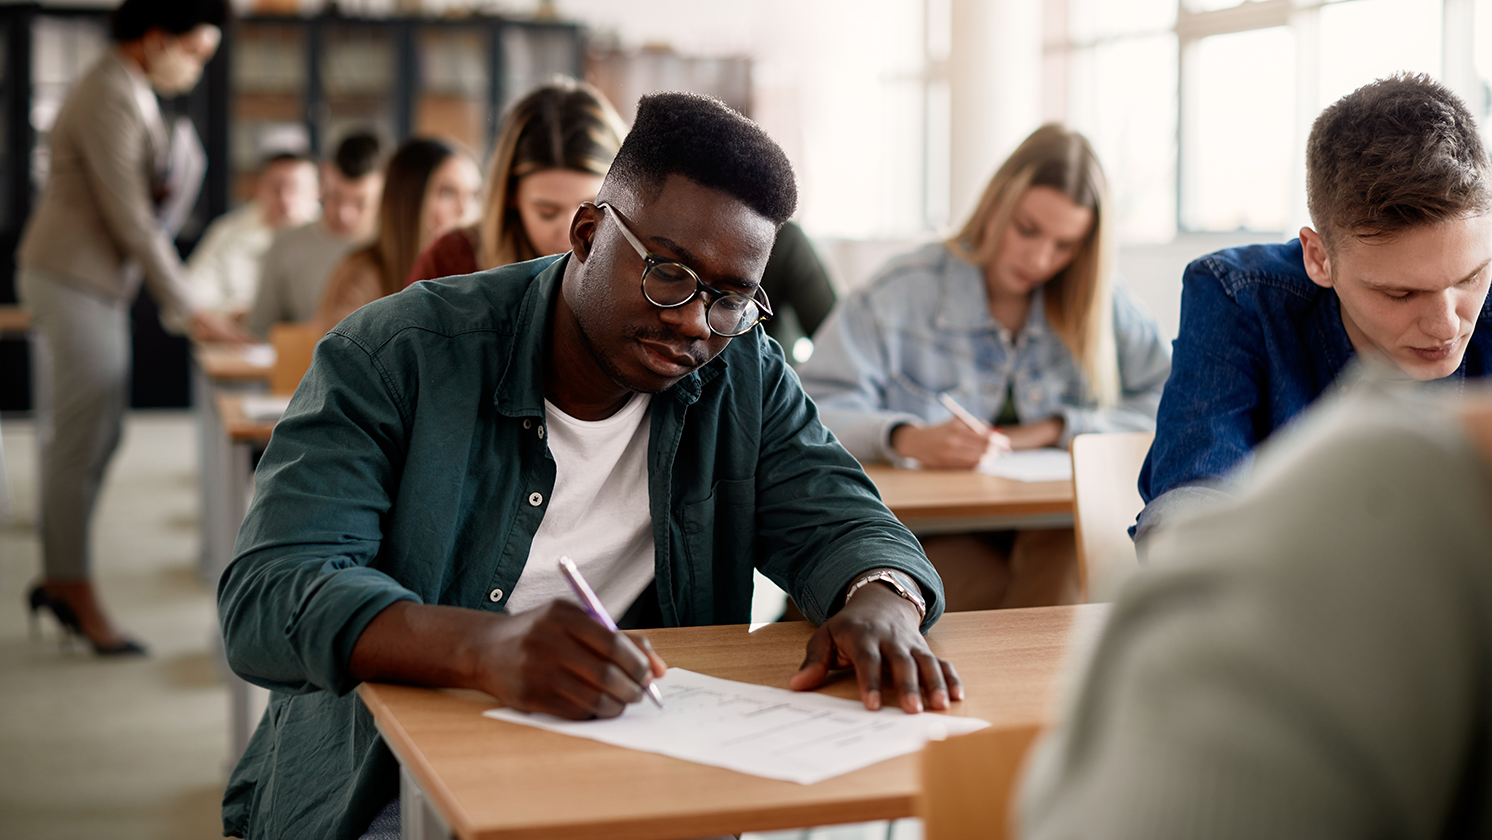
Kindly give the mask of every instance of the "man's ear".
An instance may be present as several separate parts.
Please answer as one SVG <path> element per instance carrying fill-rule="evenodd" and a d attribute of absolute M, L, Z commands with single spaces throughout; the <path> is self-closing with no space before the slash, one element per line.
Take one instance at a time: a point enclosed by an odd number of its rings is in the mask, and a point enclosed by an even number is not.
<path fill-rule="evenodd" d="M 601 211 L 594 203 L 584 202 L 579 207 L 571 222 L 569 233 L 569 239 L 574 257 L 583 264 L 588 258 L 600 220 Z"/>
<path fill-rule="evenodd" d="M 1323 288 L 1333 288 L 1330 257 L 1321 235 L 1309 227 L 1302 227 L 1299 233 L 1302 246 L 1304 266 L 1309 277 L 1317 285 Z"/>

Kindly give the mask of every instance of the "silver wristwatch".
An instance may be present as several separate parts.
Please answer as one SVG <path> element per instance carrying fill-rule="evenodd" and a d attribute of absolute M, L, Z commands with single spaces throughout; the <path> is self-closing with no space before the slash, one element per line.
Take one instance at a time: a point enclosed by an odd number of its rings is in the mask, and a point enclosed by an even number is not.
<path fill-rule="evenodd" d="M 868 584 L 878 581 L 884 582 L 903 598 L 912 603 L 919 613 L 919 625 L 926 615 L 926 603 L 921 593 L 919 585 L 909 575 L 893 569 L 883 568 L 869 571 L 856 578 L 847 588 L 844 601 L 846 605 L 856 592 Z"/>

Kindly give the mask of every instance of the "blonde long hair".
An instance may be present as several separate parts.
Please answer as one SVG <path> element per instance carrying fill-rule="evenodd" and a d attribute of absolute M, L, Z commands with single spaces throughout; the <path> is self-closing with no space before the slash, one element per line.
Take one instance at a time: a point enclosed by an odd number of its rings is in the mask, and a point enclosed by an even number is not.
<path fill-rule="evenodd" d="M 564 77 L 560 77 L 536 89 L 515 104 L 503 120 L 501 132 L 490 159 L 487 188 L 482 215 L 476 227 L 479 268 L 487 269 L 541 257 L 531 242 L 514 203 L 518 181 L 526 175 L 549 169 L 565 169 L 605 176 L 619 148 L 626 130 L 623 121 L 605 97 L 593 86 Z"/>
<path fill-rule="evenodd" d="M 1112 315 L 1112 273 L 1114 254 L 1107 208 L 1106 180 L 1099 162 L 1088 141 L 1081 134 L 1050 122 L 1029 135 L 994 174 L 966 225 L 946 243 L 951 250 L 980 267 L 994 264 L 1017 204 L 1029 188 L 1043 185 L 1057 190 L 1078 205 L 1093 211 L 1094 224 L 1069 264 L 1042 287 L 1047 320 L 1084 371 L 1091 392 L 1101 406 L 1118 403 L 1120 385 Z"/>

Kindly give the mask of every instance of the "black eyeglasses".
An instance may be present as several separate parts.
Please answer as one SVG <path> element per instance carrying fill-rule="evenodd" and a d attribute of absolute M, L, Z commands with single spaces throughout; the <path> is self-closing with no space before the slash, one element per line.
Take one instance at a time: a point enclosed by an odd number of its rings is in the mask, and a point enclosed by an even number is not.
<path fill-rule="evenodd" d="M 759 287 L 753 296 L 716 289 L 705 284 L 695 271 L 682 263 L 653 255 L 623 221 L 620 212 L 606 202 L 597 202 L 594 207 L 611 210 L 624 237 L 632 246 L 645 263 L 641 284 L 642 293 L 649 302 L 661 308 L 677 308 L 689 303 L 702 293 L 706 295 L 706 321 L 712 333 L 727 337 L 739 336 L 748 332 L 757 324 L 771 317 L 772 311 L 765 291 Z"/>

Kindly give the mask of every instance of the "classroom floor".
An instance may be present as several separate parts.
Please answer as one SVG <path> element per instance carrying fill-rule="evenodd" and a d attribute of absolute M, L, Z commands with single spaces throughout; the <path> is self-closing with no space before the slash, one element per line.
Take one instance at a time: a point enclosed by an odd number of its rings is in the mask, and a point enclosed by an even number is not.
<path fill-rule="evenodd" d="M 42 840 L 106 837 L 112 840 L 203 840 L 220 837 L 219 804 L 228 761 L 228 695 L 211 651 L 216 630 L 213 590 L 198 578 L 198 500 L 195 435 L 190 412 L 150 411 L 129 414 L 123 444 L 112 465 L 97 511 L 94 536 L 96 580 L 106 605 L 120 626 L 149 647 L 152 656 L 118 661 L 97 660 L 79 644 L 65 651 L 49 614 L 40 620 L 41 639 L 30 638 L 24 598 L 41 569 L 35 529 L 35 432 L 28 418 L 0 420 L 1 460 L 9 489 L 9 517 L 0 505 L 0 785 L 0 837 Z M 885 822 L 744 835 L 749 840 L 922 840 L 920 821 L 905 819 L 889 826 Z"/>

